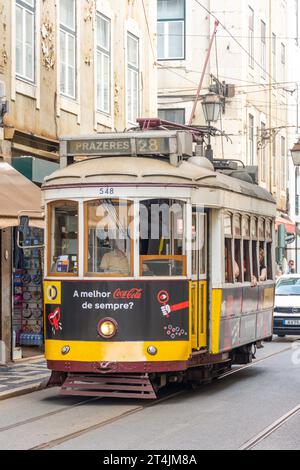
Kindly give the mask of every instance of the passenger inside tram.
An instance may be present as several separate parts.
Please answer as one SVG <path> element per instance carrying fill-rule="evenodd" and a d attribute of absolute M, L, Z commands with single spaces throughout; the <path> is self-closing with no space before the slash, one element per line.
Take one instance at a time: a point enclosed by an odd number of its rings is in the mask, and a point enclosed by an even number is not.
<path fill-rule="evenodd" d="M 265 253 L 263 248 L 260 248 L 259 255 L 259 266 L 260 274 L 259 279 L 262 283 L 263 282 L 267 280 L 267 268 L 265 262 Z"/>
<path fill-rule="evenodd" d="M 100 265 L 100 271 L 108 273 L 119 273 L 124 275 L 128 275 L 130 270 L 127 256 L 121 248 L 117 240 L 112 240 L 110 244 L 112 250 L 103 255 Z"/>

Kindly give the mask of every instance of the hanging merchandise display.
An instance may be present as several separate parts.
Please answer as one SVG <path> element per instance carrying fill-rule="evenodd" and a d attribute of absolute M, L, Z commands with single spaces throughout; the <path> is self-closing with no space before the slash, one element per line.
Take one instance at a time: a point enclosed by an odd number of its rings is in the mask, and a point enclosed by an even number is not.
<path fill-rule="evenodd" d="M 14 243 L 14 295 L 13 328 L 16 345 L 23 346 L 37 346 L 41 347 L 43 344 L 43 303 L 42 280 L 43 276 L 42 253 L 39 248 L 21 250 L 16 243 L 16 234 L 15 232 Z M 31 228 L 28 239 L 26 241 L 26 246 L 36 246 L 43 244 L 43 230 L 36 228 Z"/>

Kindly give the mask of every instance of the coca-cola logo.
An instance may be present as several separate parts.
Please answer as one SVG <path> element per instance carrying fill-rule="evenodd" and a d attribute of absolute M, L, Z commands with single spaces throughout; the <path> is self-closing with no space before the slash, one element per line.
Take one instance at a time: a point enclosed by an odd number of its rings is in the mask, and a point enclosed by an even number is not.
<path fill-rule="evenodd" d="M 143 289 L 134 288 L 130 290 L 122 290 L 119 288 L 114 291 L 113 296 L 114 299 L 141 299 L 142 295 Z"/>

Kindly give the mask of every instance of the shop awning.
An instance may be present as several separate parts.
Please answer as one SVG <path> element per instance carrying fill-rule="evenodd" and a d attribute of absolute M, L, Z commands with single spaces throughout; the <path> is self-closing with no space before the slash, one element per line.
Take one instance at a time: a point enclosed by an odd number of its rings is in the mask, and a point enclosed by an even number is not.
<path fill-rule="evenodd" d="M 39 187 L 38 187 L 25 177 L 22 175 L 6 162 L 0 162 L 0 229 L 19 225 L 18 224 L 18 216 L 21 211 L 29 211 L 30 220 L 30 225 L 36 227 L 43 228 L 43 217 L 41 205 L 42 203 L 42 193 Z M 37 212 L 31 216 L 30 211 L 35 211 Z"/>
<path fill-rule="evenodd" d="M 276 220 L 275 225 L 277 231 L 280 225 L 284 225 L 286 229 L 286 233 L 293 234 L 297 233 L 296 232 L 296 226 L 294 222 L 291 219 L 282 217 L 278 217 Z"/>

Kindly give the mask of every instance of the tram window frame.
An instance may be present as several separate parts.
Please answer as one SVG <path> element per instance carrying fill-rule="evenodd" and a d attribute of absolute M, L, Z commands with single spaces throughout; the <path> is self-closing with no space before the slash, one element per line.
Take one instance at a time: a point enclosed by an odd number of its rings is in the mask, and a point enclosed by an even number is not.
<path fill-rule="evenodd" d="M 223 228 L 225 237 L 224 248 L 225 253 L 224 254 L 224 278 L 225 284 L 234 284 L 233 256 L 233 214 L 225 211 L 223 219 Z M 226 225 L 226 221 L 230 220 L 230 224 Z"/>
<path fill-rule="evenodd" d="M 201 280 L 205 280 L 207 277 L 207 214 L 203 212 L 203 207 L 199 211 L 197 207 L 192 207 L 192 231 L 195 226 L 195 235 L 192 239 L 192 250 L 191 269 L 191 273 L 194 278 Z M 203 240 L 203 244 L 201 244 L 201 240 Z"/>
<path fill-rule="evenodd" d="M 55 200 L 57 201 L 52 201 L 47 204 L 47 239 L 48 243 L 47 260 L 47 272 L 49 276 L 54 277 L 78 277 L 79 269 L 79 261 L 80 263 L 79 254 L 80 239 L 79 220 L 80 216 L 79 209 L 79 202 L 74 200 Z M 53 226 L 53 221 L 55 224 L 55 214 L 53 213 L 55 209 L 63 205 L 68 206 L 73 206 L 77 205 L 77 232 L 73 232 L 77 234 L 77 249 L 76 260 L 74 263 L 74 269 L 75 267 L 75 262 L 77 263 L 77 271 L 71 272 L 61 272 L 53 271 L 52 267 L 56 262 L 54 260 L 55 244 L 55 226 Z M 75 257 L 75 255 L 69 254 L 67 255 L 60 255 L 62 256 Z M 68 258 L 68 263 L 70 262 Z"/>
<path fill-rule="evenodd" d="M 148 198 L 139 201 L 139 238 L 140 242 L 139 251 L 139 276 L 143 278 L 170 278 L 187 277 L 187 263 L 186 240 L 186 201 L 184 200 L 172 198 Z M 145 239 L 140 237 L 141 233 L 141 221 L 143 225 L 141 214 L 141 205 L 149 203 L 151 208 L 150 217 L 148 212 L 147 226 L 149 231 L 149 221 L 150 223 L 150 230 L 152 230 L 151 219 L 152 221 L 152 204 L 160 206 L 167 202 L 170 208 L 174 204 L 181 204 L 183 226 L 182 227 L 182 237 L 181 241 L 182 245 L 181 250 L 182 248 L 182 255 L 174 254 L 176 241 L 173 236 L 170 230 L 170 239 L 165 239 L 169 241 L 168 248 L 171 252 L 171 254 L 156 254 L 150 253 L 146 255 L 141 253 L 141 240 Z M 165 274 L 155 275 L 148 265 L 146 270 L 147 262 L 154 262 L 156 261 L 166 261 L 174 262 L 173 264 L 180 261 L 182 265 L 182 270 L 181 274 Z M 171 231 L 174 227 L 173 225 L 174 219 L 174 212 L 170 211 L 169 228 Z M 157 239 L 148 238 L 148 242 L 152 241 Z M 159 228 L 163 230 L 164 224 L 163 221 L 161 227 Z M 165 238 L 161 237 L 159 244 Z M 170 271 L 172 268 L 172 263 L 170 265 Z M 148 250 L 150 249 L 148 245 Z"/>
<path fill-rule="evenodd" d="M 266 250 L 266 255 L 265 253 L 267 272 L 267 280 L 274 280 L 273 258 L 273 224 L 271 220 L 270 219 L 266 219 L 265 224 L 265 234 L 266 244 L 265 242 Z M 269 231 L 268 229 L 269 226 Z"/>
<path fill-rule="evenodd" d="M 258 243 L 258 218 L 256 217 L 251 217 L 250 225 L 251 247 L 252 272 L 252 276 L 254 276 L 256 280 L 259 280 L 259 270 Z M 255 228 L 253 231 L 253 224 L 255 224 Z"/>
<path fill-rule="evenodd" d="M 118 199 L 105 199 L 98 198 L 96 199 L 92 199 L 84 202 L 83 207 L 84 205 L 84 277 L 105 278 L 132 278 L 134 274 L 134 225 L 132 228 L 132 224 L 134 224 L 134 217 L 132 209 L 134 208 L 134 203 L 132 200 L 124 199 L 116 200 Z M 99 203 L 110 202 L 118 204 L 123 203 L 121 202 L 128 204 L 127 230 L 132 230 L 131 236 L 129 237 L 130 241 L 130 252 L 129 257 L 125 254 L 128 260 L 128 273 L 116 272 L 117 273 L 109 272 L 94 272 L 89 270 L 89 228 L 90 230 L 89 221 L 89 205 L 95 203 Z M 101 261 L 104 259 L 99 260 L 99 268 L 100 270 Z"/>
<path fill-rule="evenodd" d="M 259 276 L 259 282 L 267 282 L 268 278 L 268 275 L 266 275 L 266 279 L 262 280 L 261 278 L 262 274 L 260 268 L 261 268 L 260 263 L 260 253 L 262 249 L 264 253 L 264 264 L 267 271 L 268 262 L 267 258 L 266 243 L 266 222 L 265 218 L 259 216 L 258 221 L 258 258 L 259 264 L 258 262 Z"/>
<path fill-rule="evenodd" d="M 239 269 L 239 273 L 236 278 L 234 274 L 234 283 L 243 283 L 243 263 L 242 240 L 242 218 L 240 214 L 234 212 L 233 217 L 233 238 L 234 240 L 233 245 L 234 251 L 233 249 L 234 267 L 235 269 L 235 263 L 237 264 Z M 238 221 L 238 224 L 235 223 Z"/>
<path fill-rule="evenodd" d="M 242 217 L 242 243 L 243 247 L 242 254 L 242 260 L 243 282 L 251 282 L 252 273 L 251 262 L 251 252 L 250 248 L 251 236 L 251 219 L 247 214 Z M 247 223 L 247 230 L 244 224 Z"/>

